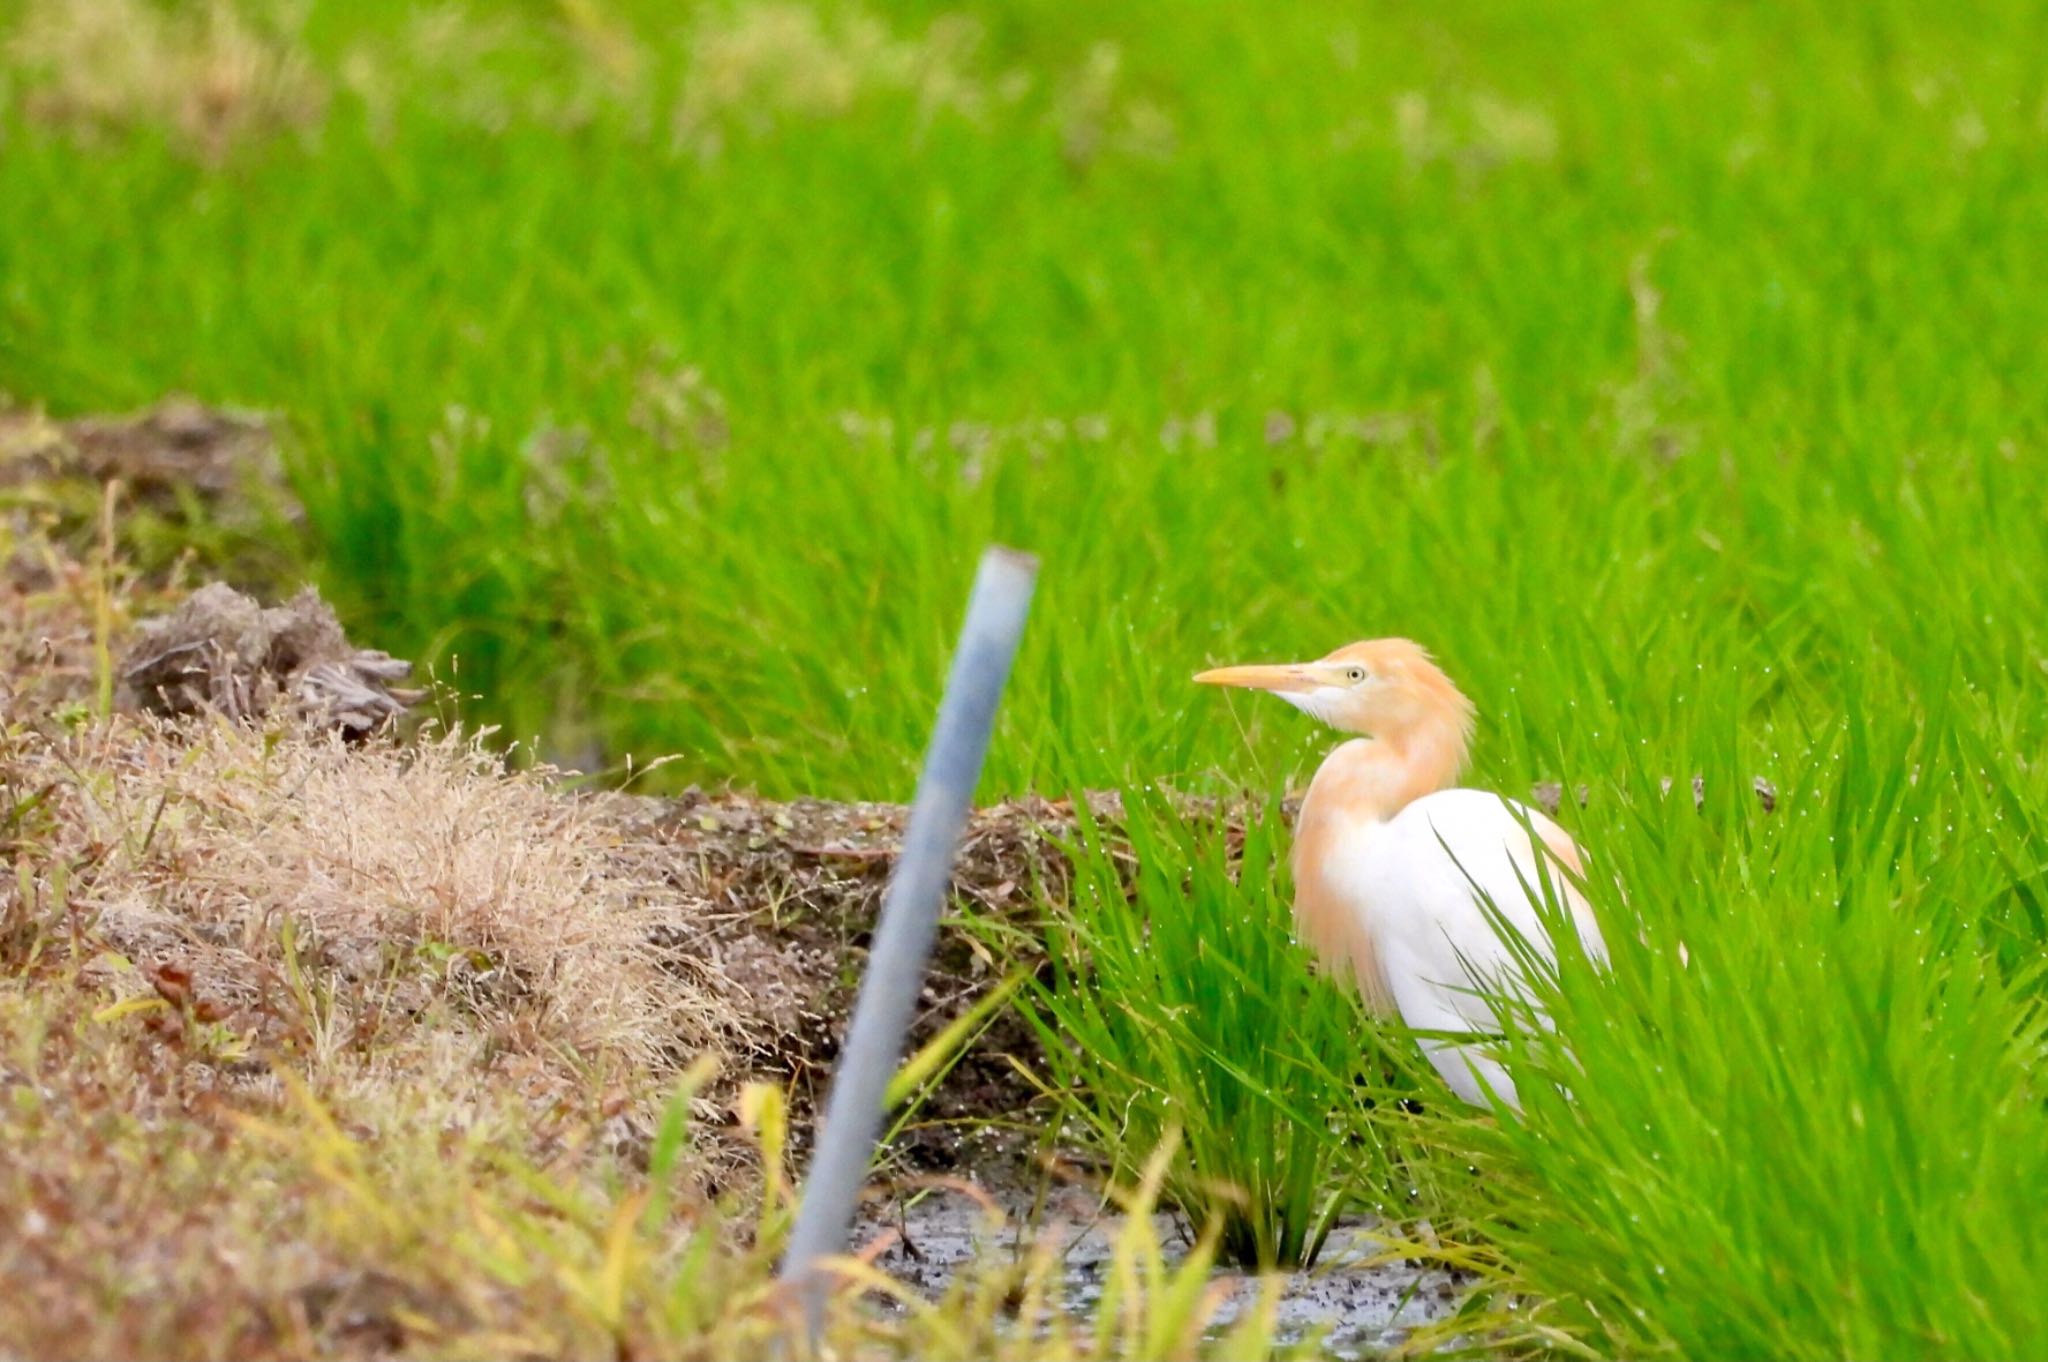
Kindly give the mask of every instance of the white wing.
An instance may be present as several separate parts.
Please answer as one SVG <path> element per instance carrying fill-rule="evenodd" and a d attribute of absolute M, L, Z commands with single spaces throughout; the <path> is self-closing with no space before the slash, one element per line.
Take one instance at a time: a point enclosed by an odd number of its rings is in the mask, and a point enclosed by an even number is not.
<path fill-rule="evenodd" d="M 1414 801 L 1380 829 L 1360 866 L 1372 882 L 1361 887 L 1388 989 L 1405 1022 L 1421 1031 L 1496 1031 L 1499 1023 L 1475 986 L 1522 991 L 1520 964 L 1482 907 L 1482 893 L 1505 921 L 1547 960 L 1556 957 L 1538 912 L 1547 879 L 1554 897 L 1568 906 L 1588 956 L 1605 961 L 1605 950 L 1594 915 L 1571 878 L 1584 872 L 1580 853 L 1569 837 L 1545 815 L 1484 791 L 1453 788 Z M 1480 1080 L 1512 1105 L 1518 1102 L 1512 1081 L 1482 1047 L 1425 1041 L 1425 1052 L 1456 1093 L 1477 1104 L 1484 1101 Z"/>

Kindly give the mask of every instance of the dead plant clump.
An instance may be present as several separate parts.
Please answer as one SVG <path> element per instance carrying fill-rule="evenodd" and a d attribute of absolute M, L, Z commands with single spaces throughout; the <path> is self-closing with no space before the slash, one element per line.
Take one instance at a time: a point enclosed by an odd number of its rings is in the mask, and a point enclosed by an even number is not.
<path fill-rule="evenodd" d="M 212 714 L 234 721 L 257 720 L 283 707 L 304 722 L 358 738 L 382 731 L 427 693 L 393 686 L 411 673 L 411 664 L 381 651 L 351 646 L 332 610 L 310 586 L 281 606 L 265 609 L 255 599 L 218 582 L 195 592 L 170 614 L 143 622 L 119 673 L 124 698 L 132 708 L 171 718 Z"/>
<path fill-rule="evenodd" d="M 561 1084 L 588 1084 L 594 1070 L 660 1076 L 700 1053 L 730 1051 L 746 1028 L 739 1011 L 684 961 L 657 956 L 652 928 L 687 906 L 666 878 L 617 857 L 590 804 L 558 798 L 542 773 L 512 773 L 475 738 L 453 733 L 396 743 L 389 722 L 419 695 L 392 687 L 409 664 L 350 645 L 332 612 L 311 590 L 272 610 L 220 584 L 206 587 L 157 620 L 132 622 L 147 587 L 104 562 L 81 570 L 60 545 L 40 540 L 34 557 L 57 566 L 47 582 L 18 578 L 0 622 L 17 669 L 7 680 L 4 766 L 18 874 L 7 890 L 14 930 L 43 942 L 58 928 L 82 983 L 165 1004 L 148 1018 L 160 1033 L 196 1044 L 224 1077 L 285 1061 L 314 1077 L 401 1072 L 469 1046 L 480 1084 L 498 1063 L 523 1064 Z M 95 715 L 117 674 L 127 712 Z"/>
<path fill-rule="evenodd" d="M 195 1042 L 224 1079 L 268 1070 L 263 1057 L 287 1058 L 311 1073 L 395 1082 L 431 1072 L 438 1084 L 474 1088 L 514 1079 L 537 1096 L 555 1097 L 611 1067 L 614 1081 L 673 1071 L 695 1054 L 728 1050 L 746 1025 L 724 996 L 655 955 L 652 928 L 673 916 L 675 891 L 621 874 L 587 805 L 555 796 L 537 776 L 511 774 L 473 739 L 457 735 L 351 747 L 332 734 L 204 720 L 177 732 L 155 721 L 119 719 L 16 754 L 16 787 L 49 791 L 43 849 L 54 867 L 72 866 L 64 903 L 100 946 L 82 976 L 126 998 L 157 998 L 171 1006 L 153 1012 L 159 1032 Z M 468 1054 L 470 1076 L 448 1072 L 451 1052 Z"/>

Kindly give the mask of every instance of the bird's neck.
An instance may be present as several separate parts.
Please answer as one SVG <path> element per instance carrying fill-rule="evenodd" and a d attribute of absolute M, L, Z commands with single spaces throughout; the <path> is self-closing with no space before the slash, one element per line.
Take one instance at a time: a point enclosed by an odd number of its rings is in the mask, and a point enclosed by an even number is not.
<path fill-rule="evenodd" d="M 1342 744 L 1325 759 L 1314 778 L 1303 812 L 1304 819 L 1341 813 L 1347 817 L 1384 821 L 1418 798 L 1453 785 L 1467 761 L 1467 738 L 1458 726 L 1426 727 L 1392 737 L 1361 738 Z"/>

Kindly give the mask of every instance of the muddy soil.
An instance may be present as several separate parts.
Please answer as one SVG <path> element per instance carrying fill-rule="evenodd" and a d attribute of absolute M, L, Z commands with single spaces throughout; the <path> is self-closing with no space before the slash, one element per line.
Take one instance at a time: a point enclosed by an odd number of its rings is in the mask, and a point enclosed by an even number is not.
<path fill-rule="evenodd" d="M 618 855 L 653 861 L 690 906 L 663 934 L 662 943 L 698 972 L 722 980 L 761 1022 L 746 1060 L 759 1071 L 787 1079 L 800 1113 L 821 1105 L 865 966 L 870 937 L 908 813 L 903 805 L 802 800 L 772 803 L 737 794 L 692 793 L 672 800 L 601 796 L 620 833 Z M 1058 845 L 1076 834 L 1074 810 L 1064 801 L 1028 799 L 975 811 L 954 870 L 951 909 L 944 918 L 908 1044 L 913 1051 L 968 1010 L 1013 967 L 1032 968 L 1038 904 L 1064 894 L 1069 869 Z M 1033 1115 L 1049 1105 L 1031 1076 L 1041 1068 L 1038 1041 L 1023 1017 L 1002 1012 L 941 1082 L 891 1153 L 905 1172 L 984 1172 L 992 1162 L 1019 1163 Z M 1113 798 L 1094 800 L 1095 816 L 1113 818 L 1120 812 Z M 990 934 L 1014 927 L 1000 943 Z"/>

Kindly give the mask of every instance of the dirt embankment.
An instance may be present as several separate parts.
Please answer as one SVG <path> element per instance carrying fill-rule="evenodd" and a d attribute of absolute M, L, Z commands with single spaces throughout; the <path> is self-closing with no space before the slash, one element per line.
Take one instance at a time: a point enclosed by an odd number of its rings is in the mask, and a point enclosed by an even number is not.
<path fill-rule="evenodd" d="M 673 799 L 600 798 L 620 836 L 619 855 L 665 875 L 693 906 L 660 933 L 663 944 L 703 965 L 759 1023 L 752 1064 L 790 1078 L 799 1103 L 821 1102 L 865 967 L 869 940 L 909 811 L 904 805 L 812 800 L 764 801 L 737 794 L 692 793 Z M 1062 849 L 1080 833 L 1070 804 L 1033 798 L 974 811 L 953 872 L 953 904 L 942 925 L 908 1043 L 915 1051 L 967 1011 L 1011 970 L 1036 968 L 1036 906 L 1063 896 L 1070 871 Z M 1001 1127 L 1039 1098 L 1029 1071 L 1037 1069 L 1038 1041 L 1019 1016 L 1000 1012 L 934 1089 L 897 1153 L 925 1171 L 951 1171 L 1006 1146 Z M 1116 816 L 1113 797 L 1093 801 L 1097 818 Z M 991 923 L 1020 929 L 993 939 Z"/>

